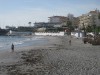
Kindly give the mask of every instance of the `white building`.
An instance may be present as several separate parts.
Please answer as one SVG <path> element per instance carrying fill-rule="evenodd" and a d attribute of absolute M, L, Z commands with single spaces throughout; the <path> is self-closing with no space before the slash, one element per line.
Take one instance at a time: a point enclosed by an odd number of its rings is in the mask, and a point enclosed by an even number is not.
<path fill-rule="evenodd" d="M 53 17 L 49 17 L 49 22 L 52 23 L 62 23 L 67 21 L 69 19 L 67 17 L 61 16 L 51 16 Z"/>

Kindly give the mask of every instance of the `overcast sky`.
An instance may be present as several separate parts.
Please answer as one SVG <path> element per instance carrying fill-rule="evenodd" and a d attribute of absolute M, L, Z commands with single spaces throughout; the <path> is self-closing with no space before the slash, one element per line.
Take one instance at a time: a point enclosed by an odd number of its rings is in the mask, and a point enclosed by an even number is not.
<path fill-rule="evenodd" d="M 79 16 L 83 14 L 87 13 L 91 10 L 95 10 L 96 8 L 100 10 L 100 0 L 0 0 L 0 27 L 4 28 L 6 25 L 13 26 L 28 26 L 28 22 L 33 22 L 31 23 L 38 22 L 46 22 L 48 21 L 48 17 L 53 16 L 67 16 L 68 13 L 74 14 L 74 16 Z"/>

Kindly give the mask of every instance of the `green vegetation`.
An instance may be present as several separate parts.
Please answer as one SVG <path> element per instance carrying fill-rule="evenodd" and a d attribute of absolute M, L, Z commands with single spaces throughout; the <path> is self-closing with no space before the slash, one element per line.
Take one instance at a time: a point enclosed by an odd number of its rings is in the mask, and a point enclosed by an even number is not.
<path fill-rule="evenodd" d="M 93 31 L 93 27 L 89 26 L 86 28 L 86 32 L 92 32 Z"/>
<path fill-rule="evenodd" d="M 73 31 L 74 30 L 74 26 L 73 26 L 71 21 L 69 19 L 67 22 L 67 24 L 66 24 L 70 31 Z"/>
<path fill-rule="evenodd" d="M 100 19 L 100 12 L 98 18 Z"/>
<path fill-rule="evenodd" d="M 85 28 L 86 30 L 86 32 L 92 32 L 99 33 L 100 31 L 100 26 L 96 27 L 98 26 L 95 27 L 91 26 L 89 26 Z"/>
<path fill-rule="evenodd" d="M 25 32 L 26 31 L 33 32 L 34 28 L 32 27 L 21 27 L 21 26 L 17 28 L 17 31 Z"/>

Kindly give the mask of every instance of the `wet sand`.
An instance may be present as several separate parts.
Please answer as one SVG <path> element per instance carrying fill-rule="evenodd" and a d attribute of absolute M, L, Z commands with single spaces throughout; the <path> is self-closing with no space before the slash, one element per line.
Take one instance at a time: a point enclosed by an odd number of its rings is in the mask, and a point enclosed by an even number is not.
<path fill-rule="evenodd" d="M 20 48 L 16 49 L 13 53 L 9 50 L 5 52 L 1 52 L 0 55 L 0 75 L 100 75 L 100 46 L 93 46 L 90 44 L 84 44 L 81 39 L 74 38 L 74 37 L 72 38 L 68 36 L 61 37 L 57 37 L 47 36 L 48 37 L 44 37 L 49 40 L 49 43 L 45 45 L 39 46 L 30 46 L 22 48 Z M 71 38 L 71 44 L 70 46 L 69 41 Z"/>

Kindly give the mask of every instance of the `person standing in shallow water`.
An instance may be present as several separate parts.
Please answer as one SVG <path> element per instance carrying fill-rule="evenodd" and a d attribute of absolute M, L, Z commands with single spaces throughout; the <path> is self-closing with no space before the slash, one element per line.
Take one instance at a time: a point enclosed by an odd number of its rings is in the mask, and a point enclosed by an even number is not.
<path fill-rule="evenodd" d="M 11 46 L 12 52 L 14 52 L 14 46 L 13 42 Z"/>

